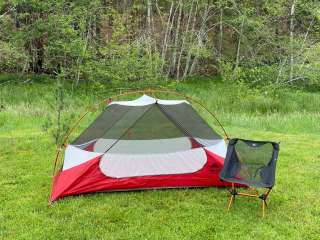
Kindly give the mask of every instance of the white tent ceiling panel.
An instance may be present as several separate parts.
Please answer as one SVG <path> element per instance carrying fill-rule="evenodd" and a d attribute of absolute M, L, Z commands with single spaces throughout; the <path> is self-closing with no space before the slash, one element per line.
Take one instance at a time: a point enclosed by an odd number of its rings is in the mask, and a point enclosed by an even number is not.
<path fill-rule="evenodd" d="M 135 100 L 129 101 L 115 101 L 110 103 L 109 105 L 115 104 L 127 106 L 143 106 L 153 104 L 157 102 L 158 103 L 164 105 L 172 105 L 184 103 L 188 103 L 187 101 L 183 100 L 164 100 L 156 99 L 147 95 L 144 95 L 139 98 Z"/>

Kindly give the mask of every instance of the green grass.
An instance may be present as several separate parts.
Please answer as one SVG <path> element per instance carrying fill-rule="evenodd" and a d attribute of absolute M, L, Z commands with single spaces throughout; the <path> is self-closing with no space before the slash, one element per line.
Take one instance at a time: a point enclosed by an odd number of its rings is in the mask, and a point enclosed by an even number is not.
<path fill-rule="evenodd" d="M 52 167 L 55 151 L 50 134 L 41 130 L 48 117 L 54 117 L 52 106 L 54 102 L 54 86 L 46 83 L 7 84 L 0 87 L 0 105 L 4 105 L 0 113 L 0 239 L 319 239 L 320 229 L 319 171 L 320 167 L 320 94 L 289 90 L 274 91 L 270 93 L 249 89 L 243 86 L 227 86 L 207 80 L 197 82 L 193 81 L 171 86 L 192 96 L 202 99 L 219 118 L 231 136 L 280 141 L 281 148 L 277 171 L 277 183 L 271 195 L 266 219 L 261 218 L 261 205 L 257 199 L 238 198 L 231 212 L 226 212 L 227 199 L 228 195 L 225 189 L 210 188 L 199 189 L 156 190 L 132 192 L 97 194 L 66 198 L 49 207 L 47 202 L 51 181 Z M 73 93 L 67 90 L 65 116 L 78 115 L 92 103 L 99 100 L 110 91 L 107 87 L 99 91 L 82 88 Z M 82 128 L 95 118 L 93 113 L 82 123 Z M 214 121 L 204 112 L 199 109 L 202 115 L 215 127 Z"/>

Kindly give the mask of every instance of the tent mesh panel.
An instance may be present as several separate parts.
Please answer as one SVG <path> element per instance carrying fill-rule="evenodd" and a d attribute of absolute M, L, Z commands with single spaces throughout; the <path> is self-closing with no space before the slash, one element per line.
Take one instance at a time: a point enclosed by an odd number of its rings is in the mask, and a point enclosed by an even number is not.
<path fill-rule="evenodd" d="M 279 148 L 279 144 L 272 142 L 266 142 L 256 141 L 237 139 L 230 140 L 224 166 L 220 176 L 223 180 L 245 184 L 250 186 L 261 187 L 273 187 L 275 180 L 275 174 L 276 162 L 278 154 Z"/>
<path fill-rule="evenodd" d="M 106 132 L 112 128 L 114 124 L 116 124 L 123 116 L 127 114 L 130 109 L 130 107 L 114 105 L 111 105 L 105 109 L 94 121 L 94 122 L 90 124 L 88 128 L 83 131 L 72 143 L 73 145 L 77 145 L 86 143 L 93 140 L 103 136 L 105 132 Z"/>
<path fill-rule="evenodd" d="M 190 104 L 182 103 L 178 105 L 180 106 L 174 105 L 159 105 L 168 116 L 170 116 L 173 121 L 180 125 L 182 129 L 183 129 L 191 136 L 195 138 L 209 139 L 213 140 L 214 139 L 221 139 L 221 136 L 210 127 L 200 116 L 192 107 Z"/>
<path fill-rule="evenodd" d="M 80 145 L 95 140 L 101 139 L 110 140 L 106 144 L 105 151 L 112 150 L 121 153 L 131 152 L 127 144 L 125 149 L 116 148 L 118 150 L 112 149 L 123 141 L 134 140 L 181 139 L 181 141 L 191 140 L 196 141 L 197 138 L 209 140 L 216 140 L 221 138 L 197 113 L 189 104 L 185 103 L 170 105 L 163 105 L 157 103 L 143 106 L 126 106 L 115 104 L 108 106 L 90 126 L 76 139 L 71 143 L 74 145 Z M 162 148 L 165 149 L 166 141 L 161 141 Z M 157 147 L 156 143 L 154 146 L 147 146 L 150 148 Z M 147 152 L 152 152 L 152 149 L 146 149 Z M 201 141 L 200 146 L 206 146 Z M 173 143 L 168 141 L 167 145 Z M 168 148 L 173 149 L 169 145 Z"/>

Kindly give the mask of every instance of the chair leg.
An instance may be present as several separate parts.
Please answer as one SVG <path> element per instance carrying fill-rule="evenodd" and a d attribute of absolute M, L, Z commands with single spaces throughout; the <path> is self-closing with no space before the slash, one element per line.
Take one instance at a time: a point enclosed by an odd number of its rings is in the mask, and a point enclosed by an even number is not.
<path fill-rule="evenodd" d="M 232 183 L 232 187 L 230 193 L 231 193 L 231 197 L 230 197 L 227 210 L 229 211 L 231 207 L 231 206 L 234 202 L 235 200 L 236 192 L 235 188 L 234 183 Z"/>
<path fill-rule="evenodd" d="M 272 189 L 273 188 L 269 188 L 265 194 L 265 199 L 267 199 L 267 198 L 270 193 Z"/>
<path fill-rule="evenodd" d="M 265 215 L 265 200 L 263 200 L 262 203 L 262 216 L 264 219 Z"/>
<path fill-rule="evenodd" d="M 234 202 L 235 196 L 234 195 L 230 195 L 232 196 L 230 197 L 227 210 L 229 211 L 230 210 L 231 206 Z"/>
<path fill-rule="evenodd" d="M 262 200 L 262 217 L 264 218 L 266 213 L 267 201 L 268 196 L 270 193 L 272 189 L 271 188 L 267 191 L 264 193 L 260 195 L 251 194 L 243 193 L 238 193 L 235 188 L 234 183 L 232 183 L 232 187 L 229 191 L 231 195 L 229 199 L 227 210 L 229 211 L 230 210 L 232 205 L 235 201 L 235 199 L 236 195 L 245 196 L 256 197 Z"/>
<path fill-rule="evenodd" d="M 262 216 L 264 219 L 265 215 L 265 210 L 267 206 L 267 202 L 266 201 L 268 197 L 268 196 L 270 193 L 272 189 L 271 187 L 267 192 L 263 194 L 259 197 L 262 201 Z"/>

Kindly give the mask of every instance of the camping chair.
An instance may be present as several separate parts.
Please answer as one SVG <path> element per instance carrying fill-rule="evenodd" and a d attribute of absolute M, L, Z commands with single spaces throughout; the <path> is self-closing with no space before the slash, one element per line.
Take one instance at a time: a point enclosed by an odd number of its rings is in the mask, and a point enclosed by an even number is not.
<path fill-rule="evenodd" d="M 234 138 L 230 140 L 228 146 L 227 153 L 224 165 L 220 175 L 221 180 L 233 183 L 230 192 L 231 195 L 228 206 L 228 212 L 231 206 L 234 202 L 236 196 L 243 196 L 256 197 L 262 200 L 262 210 L 263 218 L 265 215 L 265 209 L 267 205 L 266 201 L 275 183 L 275 173 L 276 165 L 279 149 L 279 144 L 274 142 L 262 141 L 254 141 Z M 235 184 L 247 186 L 251 188 L 263 188 L 267 189 L 264 193 L 260 194 L 257 190 L 255 194 L 237 192 Z"/>

